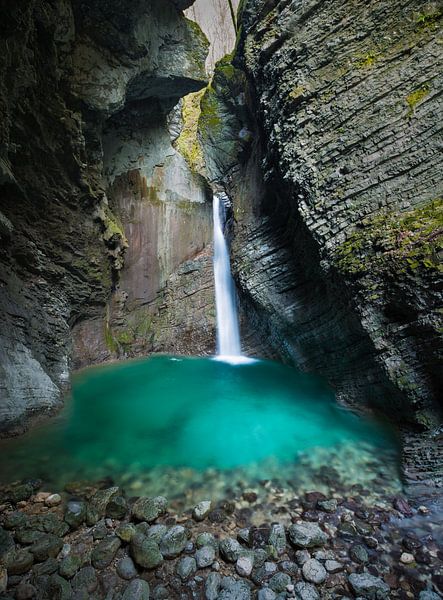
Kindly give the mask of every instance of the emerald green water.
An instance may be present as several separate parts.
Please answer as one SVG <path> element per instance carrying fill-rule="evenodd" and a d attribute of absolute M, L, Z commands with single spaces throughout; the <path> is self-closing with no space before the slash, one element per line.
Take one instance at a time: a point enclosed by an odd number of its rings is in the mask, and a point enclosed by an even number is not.
<path fill-rule="evenodd" d="M 336 456 L 366 456 L 366 462 L 395 456 L 396 445 L 393 436 L 378 423 L 363 419 L 337 405 L 332 392 L 321 380 L 277 363 L 261 361 L 235 365 L 207 358 L 155 357 L 86 370 L 74 376 L 72 398 L 59 416 L 47 424 L 18 439 L 3 442 L 0 446 L 1 458 L 0 477 L 3 482 L 29 477 L 39 477 L 50 483 L 62 484 L 77 479 L 112 477 L 115 481 L 148 487 L 168 472 L 167 485 L 183 489 L 197 481 L 202 485 L 208 472 L 227 479 L 232 472 L 259 479 L 268 476 L 267 469 L 293 478 L 296 467 L 317 454 L 331 463 Z M 180 473 L 186 473 L 185 482 L 178 483 Z M 343 464 L 344 472 L 353 466 Z"/>

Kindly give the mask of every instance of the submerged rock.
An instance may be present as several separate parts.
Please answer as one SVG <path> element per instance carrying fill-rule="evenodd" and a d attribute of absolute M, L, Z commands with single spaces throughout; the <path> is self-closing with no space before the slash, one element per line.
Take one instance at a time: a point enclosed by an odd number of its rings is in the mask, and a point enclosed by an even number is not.
<path fill-rule="evenodd" d="M 132 556 L 137 564 L 141 567 L 148 569 L 152 569 L 163 563 L 163 556 L 156 541 L 148 538 L 143 533 L 137 533 L 132 538 L 130 544 L 130 548 Z"/>

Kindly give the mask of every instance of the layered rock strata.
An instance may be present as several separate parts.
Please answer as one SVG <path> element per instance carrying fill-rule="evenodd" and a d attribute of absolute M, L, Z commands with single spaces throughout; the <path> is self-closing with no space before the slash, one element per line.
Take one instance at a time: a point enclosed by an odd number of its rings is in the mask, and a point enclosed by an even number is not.
<path fill-rule="evenodd" d="M 441 11 L 437 3 L 383 2 L 368 5 L 340 2 L 246 0 L 243 4 L 240 21 L 241 32 L 234 64 L 241 68 L 249 82 L 248 103 L 255 125 L 243 117 L 236 94 L 226 101 L 232 82 L 242 74 L 231 73 L 228 81 L 215 77 L 212 114 L 202 114 L 201 138 L 213 178 L 224 183 L 234 201 L 234 268 L 243 304 L 256 326 L 282 359 L 326 375 L 343 401 L 363 409 L 368 406 L 394 419 L 405 432 L 405 468 L 410 479 L 441 480 L 440 391 L 443 387 L 441 377 L 442 204 L 440 136 L 441 106 Z M 218 132 L 224 130 L 234 142 L 231 148 L 220 147 Z"/>

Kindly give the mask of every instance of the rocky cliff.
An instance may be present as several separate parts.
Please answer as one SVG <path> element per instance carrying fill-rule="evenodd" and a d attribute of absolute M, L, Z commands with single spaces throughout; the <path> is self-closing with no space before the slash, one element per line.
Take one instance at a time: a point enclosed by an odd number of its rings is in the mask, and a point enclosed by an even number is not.
<path fill-rule="evenodd" d="M 182 97 L 205 86 L 204 64 L 208 48 L 207 40 L 196 24 L 185 19 L 181 11 L 193 2 L 153 0 L 126 3 L 121 0 L 63 0 L 54 3 L 43 0 L 26 0 L 15 4 L 1 1 L 0 125 L 0 430 L 10 432 L 24 427 L 30 418 L 55 409 L 69 384 L 69 372 L 72 365 L 72 330 L 75 338 L 75 365 L 117 356 L 152 348 L 152 321 L 159 320 L 155 349 L 183 349 L 200 334 L 193 332 L 193 313 L 185 320 L 186 340 L 179 337 L 183 331 L 177 311 L 184 310 L 193 285 L 200 278 L 207 289 L 210 264 L 207 254 L 210 222 L 205 182 L 191 173 L 172 145 L 173 134 L 166 116 Z M 199 331 L 205 329 L 207 348 L 213 337 L 213 311 L 205 291 L 195 306 L 208 320 L 197 319 Z M 163 217 L 168 222 L 164 229 L 157 225 Z M 180 237 L 180 244 L 173 244 L 174 236 Z M 129 265 L 123 268 L 126 251 Z M 147 313 L 138 309 L 149 304 Z"/>
<path fill-rule="evenodd" d="M 370 407 L 394 419 L 404 433 L 405 472 L 410 479 L 441 479 L 440 391 L 443 387 L 441 323 L 442 258 L 441 109 L 441 8 L 435 3 L 388 1 L 362 3 L 307 0 L 247 0 L 242 3 L 239 40 L 234 63 L 240 72 L 225 62 L 219 63 L 211 90 L 206 93 L 199 133 L 213 180 L 224 183 L 234 202 L 233 260 L 242 303 L 250 319 L 280 357 L 307 370 L 323 373 L 336 388 L 340 400 L 361 408 Z M 245 112 L 237 81 L 246 77 L 248 117 Z"/>

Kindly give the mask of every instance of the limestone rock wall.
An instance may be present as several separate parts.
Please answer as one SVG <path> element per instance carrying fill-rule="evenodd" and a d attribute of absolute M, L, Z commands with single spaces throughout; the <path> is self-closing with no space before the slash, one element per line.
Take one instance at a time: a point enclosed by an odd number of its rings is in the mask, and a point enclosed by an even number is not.
<path fill-rule="evenodd" d="M 146 180 L 153 177 L 153 168 L 175 160 L 165 179 L 181 172 L 171 142 L 165 117 L 181 97 L 206 85 L 204 64 L 209 44 L 198 26 L 185 19 L 181 11 L 191 2 L 99 0 L 62 0 L 54 3 L 43 0 L 26 0 L 18 3 L 0 3 L 0 239 L 0 431 L 10 433 L 26 427 L 31 419 L 56 409 L 69 385 L 69 373 L 72 366 L 72 329 L 75 333 L 76 365 L 104 359 L 112 355 L 102 340 L 107 337 L 112 348 L 114 342 L 108 330 L 112 302 L 108 303 L 111 292 L 117 292 L 125 255 L 137 247 L 137 240 L 131 240 L 131 218 L 120 205 L 113 184 L 139 168 Z M 200 254 L 207 240 L 204 226 L 200 237 L 179 251 L 171 250 L 172 259 L 161 273 L 165 287 L 174 275 L 180 277 L 181 263 Z M 172 237 L 181 228 L 180 196 L 169 196 L 170 186 L 159 184 L 159 203 L 177 202 L 177 210 L 171 224 Z M 202 182 L 187 186 L 200 208 L 205 193 Z M 185 273 L 180 282 L 177 298 L 186 293 Z M 159 291 L 152 283 L 150 302 Z M 189 212 L 185 202 L 183 220 Z"/>
<path fill-rule="evenodd" d="M 233 263 L 245 311 L 282 359 L 326 375 L 337 390 L 340 399 L 361 408 L 369 406 L 391 417 L 400 425 L 405 437 L 405 470 L 410 479 L 437 479 L 441 478 L 441 367 L 442 214 L 441 151 L 441 7 L 435 2 L 384 1 L 364 3 L 306 0 L 247 0 L 242 3 L 241 32 L 234 64 L 245 72 L 249 84 L 248 105 L 255 122 L 248 150 L 237 144 L 237 165 L 223 158 L 227 154 L 206 136 L 206 151 L 234 201 Z M 243 122 L 237 106 L 225 102 L 226 84 L 214 92 L 218 110 L 229 108 L 231 122 L 230 135 L 242 141 Z"/>

